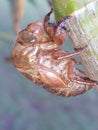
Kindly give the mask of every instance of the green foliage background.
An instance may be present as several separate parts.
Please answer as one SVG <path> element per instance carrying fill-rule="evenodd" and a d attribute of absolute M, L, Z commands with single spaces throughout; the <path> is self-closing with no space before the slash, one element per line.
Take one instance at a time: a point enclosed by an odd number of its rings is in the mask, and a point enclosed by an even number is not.
<path fill-rule="evenodd" d="M 18 73 L 14 67 L 11 62 L 9 62 L 7 57 L 10 57 L 12 48 L 14 45 L 15 40 L 18 36 L 13 32 L 12 27 L 12 19 L 10 9 L 10 5 L 8 0 L 4 1 L 0 0 L 0 53 L 0 130 L 98 130 L 98 92 L 93 89 L 86 93 L 82 95 L 75 97 L 68 98 L 60 97 L 51 94 L 46 91 L 38 86 L 35 85 L 27 79 L 23 77 L 20 73 Z M 42 21 L 44 17 L 44 15 L 51 9 L 48 5 L 46 0 L 38 0 L 33 3 L 32 5 L 32 1 L 26 1 L 26 8 L 24 16 L 21 22 L 21 28 L 23 28 L 29 23 L 33 21 L 41 20 Z M 72 51 L 72 48 L 68 40 L 67 41 L 63 48 L 67 49 L 71 51 Z"/>

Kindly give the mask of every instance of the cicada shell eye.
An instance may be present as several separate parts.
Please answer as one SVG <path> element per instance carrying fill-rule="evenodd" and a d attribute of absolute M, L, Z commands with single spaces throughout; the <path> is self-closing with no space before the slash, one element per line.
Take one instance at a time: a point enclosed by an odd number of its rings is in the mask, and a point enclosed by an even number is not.
<path fill-rule="evenodd" d="M 36 42 L 36 38 L 37 37 L 33 36 L 33 33 L 26 30 L 24 30 L 20 32 L 19 35 L 19 39 L 23 42 L 28 44 L 32 44 Z"/>
<path fill-rule="evenodd" d="M 43 35 L 44 31 L 43 27 L 41 22 L 34 22 L 36 23 L 32 23 L 27 26 L 27 30 L 33 33 L 33 35 L 37 37 L 39 40 L 39 36 L 42 35 Z"/>

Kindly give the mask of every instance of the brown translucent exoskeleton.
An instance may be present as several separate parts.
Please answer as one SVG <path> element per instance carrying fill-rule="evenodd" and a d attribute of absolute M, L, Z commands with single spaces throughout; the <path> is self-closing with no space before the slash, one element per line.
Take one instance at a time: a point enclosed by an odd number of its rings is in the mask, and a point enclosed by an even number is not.
<path fill-rule="evenodd" d="M 85 51 L 85 47 L 77 50 L 77 51 L 73 53 L 69 53 L 59 48 L 64 42 L 66 38 L 66 32 L 63 27 L 66 20 L 64 20 L 60 23 L 58 25 L 54 25 L 54 24 L 48 22 L 50 17 L 50 15 L 52 12 L 52 10 L 45 16 L 44 23 L 43 25 L 42 22 L 37 22 L 29 24 L 26 28 L 19 33 L 17 40 L 12 52 L 12 59 L 13 63 L 19 72 L 20 72 L 26 77 L 32 81 L 36 84 L 40 85 L 51 93 L 62 96 L 75 96 L 81 94 L 85 92 L 94 86 L 98 85 L 97 84 L 96 82 L 89 79 L 84 72 L 75 68 L 75 65 L 79 63 L 72 58 L 72 57 L 79 54 L 81 52 Z"/>

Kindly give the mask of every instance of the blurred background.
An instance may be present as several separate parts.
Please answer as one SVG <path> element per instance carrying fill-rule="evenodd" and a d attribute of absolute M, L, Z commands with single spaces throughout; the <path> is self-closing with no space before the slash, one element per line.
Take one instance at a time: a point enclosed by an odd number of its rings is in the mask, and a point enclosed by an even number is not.
<path fill-rule="evenodd" d="M 12 64 L 10 58 L 12 49 L 14 45 L 17 35 L 14 30 L 17 28 L 17 24 L 20 24 L 20 28 L 22 29 L 26 27 L 26 25 L 33 21 L 37 21 L 38 20 L 43 21 L 43 19 L 46 13 L 49 12 L 50 8 L 51 8 L 47 0 L 20 0 L 21 1 L 20 6 L 22 7 L 18 9 L 18 6 L 15 10 L 15 3 L 19 2 L 19 0 L 4 0 L 0 0 L 0 54 L 0 130 L 98 130 L 98 92 L 94 89 L 93 89 L 82 95 L 76 96 L 78 97 L 73 97 L 69 98 L 56 96 L 52 94 L 51 94 L 42 88 L 34 84 L 19 73 Z M 67 41 L 63 47 L 68 50 L 72 51 L 72 48 L 68 40 Z M 19 13 L 21 14 L 17 20 L 16 18 L 16 28 L 13 22 L 14 16 L 18 16 L 16 15 L 17 10 L 21 12 Z M 25 2 L 25 7 L 24 4 L 24 3 L 21 2 Z"/>

